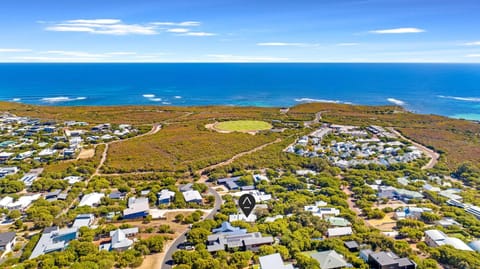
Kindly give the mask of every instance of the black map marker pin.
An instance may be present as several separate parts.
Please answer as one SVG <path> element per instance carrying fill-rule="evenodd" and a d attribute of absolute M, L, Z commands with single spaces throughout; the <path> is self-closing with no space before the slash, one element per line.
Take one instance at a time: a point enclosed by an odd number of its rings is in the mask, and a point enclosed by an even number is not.
<path fill-rule="evenodd" d="M 243 194 L 239 199 L 239 203 L 238 201 L 239 206 L 246 217 L 248 217 L 253 210 L 256 204 L 254 196 L 250 194 Z"/>

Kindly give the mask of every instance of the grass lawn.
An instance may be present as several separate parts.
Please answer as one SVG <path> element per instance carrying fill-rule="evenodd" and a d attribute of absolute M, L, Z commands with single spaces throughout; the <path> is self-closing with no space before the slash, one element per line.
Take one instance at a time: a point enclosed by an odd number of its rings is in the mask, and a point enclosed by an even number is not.
<path fill-rule="evenodd" d="M 255 131 L 268 130 L 272 128 L 272 125 L 268 123 L 263 121 L 245 120 L 239 120 L 237 121 L 229 121 L 221 122 L 215 125 L 215 128 L 222 131 L 233 131 L 246 132 Z"/>

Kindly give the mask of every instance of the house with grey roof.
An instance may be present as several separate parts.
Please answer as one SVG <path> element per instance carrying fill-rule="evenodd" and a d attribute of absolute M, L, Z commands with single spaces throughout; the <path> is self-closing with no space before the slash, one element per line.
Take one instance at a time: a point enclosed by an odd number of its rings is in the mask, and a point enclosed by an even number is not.
<path fill-rule="evenodd" d="M 2 257 L 3 256 L 7 253 L 11 252 L 16 242 L 16 233 L 14 232 L 7 232 L 3 233 L 0 233 L 0 251 L 3 251 Z"/>
<path fill-rule="evenodd" d="M 400 258 L 394 253 L 390 251 L 373 252 L 372 250 L 368 249 L 360 251 L 360 258 L 369 264 L 371 269 L 414 269 L 417 267 L 416 263 L 411 260 L 407 258 Z"/>
<path fill-rule="evenodd" d="M 241 231 L 231 233 L 227 234 L 221 234 L 223 233 L 209 235 L 207 238 L 207 250 L 210 252 L 216 252 L 222 250 L 237 248 L 244 250 L 258 251 L 258 248 L 263 245 L 270 245 L 274 243 L 274 239 L 270 236 L 264 237 L 260 232 L 250 233 L 245 233 Z"/>
<path fill-rule="evenodd" d="M 431 247 L 438 247 L 444 245 L 449 245 L 459 250 L 472 251 L 472 249 L 466 244 L 461 240 L 458 238 L 452 237 L 448 237 L 446 234 L 439 230 L 428 230 L 426 231 L 425 232 L 425 243 Z"/>
<path fill-rule="evenodd" d="M 339 268 L 349 267 L 348 263 L 345 260 L 343 256 L 339 254 L 334 250 L 326 250 L 328 251 L 314 252 L 309 252 L 308 255 L 319 263 L 321 269 L 341 269 Z"/>
<path fill-rule="evenodd" d="M 128 208 L 126 208 L 123 212 L 123 218 L 126 219 L 133 219 L 140 218 L 148 216 L 150 210 L 149 205 L 148 198 L 142 197 L 138 198 L 132 197 L 128 199 Z"/>
<path fill-rule="evenodd" d="M 77 239 L 78 235 L 78 228 L 76 227 L 61 229 L 55 226 L 51 227 L 45 228 L 40 238 L 28 259 L 32 259 L 45 254 L 57 251 L 61 251 L 65 249 L 70 241 Z"/>
<path fill-rule="evenodd" d="M 94 215 L 92 214 L 79 214 L 75 219 L 72 226 L 73 227 L 81 228 L 82 227 L 90 227 L 93 223 L 95 219 Z"/>
<path fill-rule="evenodd" d="M 291 264 L 285 265 L 280 254 L 278 253 L 259 257 L 260 269 L 293 269 L 293 265 Z"/>
<path fill-rule="evenodd" d="M 202 204 L 203 199 L 201 195 L 198 191 L 194 190 L 190 190 L 182 192 L 182 194 L 184 198 L 187 203 L 191 202 L 200 204 L 201 202 Z"/>

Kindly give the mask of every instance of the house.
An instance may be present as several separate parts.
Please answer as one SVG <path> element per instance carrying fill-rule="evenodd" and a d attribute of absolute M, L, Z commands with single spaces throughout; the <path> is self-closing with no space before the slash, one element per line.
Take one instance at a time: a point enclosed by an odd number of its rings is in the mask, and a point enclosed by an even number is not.
<path fill-rule="evenodd" d="M 317 216 L 323 219 L 327 219 L 330 217 L 338 216 L 340 214 L 340 210 L 335 208 L 328 208 L 313 206 L 305 206 L 304 209 L 305 211 L 312 212 L 313 216 Z"/>
<path fill-rule="evenodd" d="M 340 227 L 336 228 L 329 228 L 327 231 L 327 235 L 329 238 L 332 237 L 344 236 L 353 234 L 352 228 L 350 227 Z"/>
<path fill-rule="evenodd" d="M 79 207 L 84 206 L 88 206 L 92 207 L 97 206 L 100 204 L 101 198 L 103 198 L 105 195 L 102 193 L 92 192 L 94 193 L 85 194 L 82 198 L 78 206 Z"/>
<path fill-rule="evenodd" d="M 233 214 L 229 215 L 229 222 L 239 221 L 252 222 L 252 223 L 256 221 L 257 220 L 257 216 L 256 215 L 252 213 L 247 217 L 245 214 L 241 213 L 236 213 L 238 214 Z"/>
<path fill-rule="evenodd" d="M 240 180 L 240 177 L 231 177 L 233 178 L 228 178 L 218 179 L 217 182 L 219 184 L 224 185 L 230 190 L 237 190 L 241 187 L 236 183 Z"/>
<path fill-rule="evenodd" d="M 9 210 L 19 210 L 23 211 L 29 207 L 32 202 L 39 199 L 40 198 L 40 194 L 35 194 L 33 195 L 28 195 L 20 197 L 17 201 L 10 203 L 5 207 Z"/>
<path fill-rule="evenodd" d="M 463 197 L 457 194 L 461 192 L 461 190 L 457 189 L 448 189 L 446 190 L 440 191 L 438 194 L 443 197 L 454 200 L 461 201 L 462 201 Z"/>
<path fill-rule="evenodd" d="M 27 158 L 29 158 L 33 156 L 34 151 L 27 151 L 25 152 L 20 153 L 13 159 L 18 160 L 23 160 Z"/>
<path fill-rule="evenodd" d="M 179 187 L 179 190 L 182 192 L 184 192 L 192 190 L 193 186 L 193 183 L 189 183 L 184 185 L 183 185 Z"/>
<path fill-rule="evenodd" d="M 475 240 L 477 241 L 473 241 L 468 244 L 469 247 L 473 250 L 477 252 L 480 252 L 480 240 Z"/>
<path fill-rule="evenodd" d="M 0 152 L 0 163 L 3 163 L 7 161 L 14 153 L 6 152 Z"/>
<path fill-rule="evenodd" d="M 395 194 L 396 188 L 389 186 L 379 186 L 378 193 L 378 197 L 381 198 L 386 198 L 391 199 L 395 197 Z"/>
<path fill-rule="evenodd" d="M 277 216 L 270 217 L 266 217 L 264 221 L 266 223 L 270 223 L 275 221 L 279 219 L 283 219 L 284 216 L 282 215 L 275 215 Z"/>
<path fill-rule="evenodd" d="M 480 219 L 480 207 L 476 206 L 471 206 L 465 209 L 466 212 L 471 214 L 475 216 L 478 219 Z"/>
<path fill-rule="evenodd" d="M 46 149 L 41 150 L 38 154 L 38 156 L 43 157 L 51 156 L 55 154 L 56 152 L 56 150 L 48 148 Z"/>
<path fill-rule="evenodd" d="M 145 189 L 147 190 L 142 190 L 140 193 L 141 196 L 146 196 L 150 193 L 150 189 Z"/>
<path fill-rule="evenodd" d="M 412 199 L 421 199 L 424 197 L 421 193 L 404 189 L 395 189 L 395 197 L 399 199 L 407 202 Z"/>
<path fill-rule="evenodd" d="M 228 249 L 237 248 L 243 250 L 258 251 L 259 247 L 263 245 L 270 245 L 274 243 L 274 239 L 270 236 L 264 238 L 260 232 L 251 233 L 235 232 L 231 234 L 227 233 L 227 234 L 220 233 L 209 235 L 207 238 L 207 251 L 211 252 L 215 252 Z"/>
<path fill-rule="evenodd" d="M 125 199 L 126 195 L 126 193 L 125 192 L 115 191 L 109 194 L 109 196 L 110 199 L 117 199 L 121 200 Z"/>
<path fill-rule="evenodd" d="M 72 185 L 78 182 L 80 182 L 84 179 L 80 176 L 68 176 L 63 179 L 67 181 L 68 181 L 69 184 Z"/>
<path fill-rule="evenodd" d="M 446 234 L 441 231 L 437 230 L 428 230 L 426 231 L 425 232 L 425 242 L 428 246 L 433 247 L 438 247 L 444 245 L 449 245 L 459 250 L 472 251 L 472 249 L 460 239 L 452 237 L 448 237 Z"/>
<path fill-rule="evenodd" d="M 61 193 L 57 196 L 57 200 L 66 200 L 68 196 L 68 193 Z"/>
<path fill-rule="evenodd" d="M 73 228 L 61 229 L 55 226 L 51 227 L 45 228 L 40 238 L 28 259 L 32 259 L 45 254 L 57 251 L 61 251 L 65 249 L 70 241 L 77 239 L 78 235 L 78 228 L 74 227 Z"/>
<path fill-rule="evenodd" d="M 170 204 L 171 200 L 172 202 L 174 198 L 176 193 L 172 191 L 165 189 L 163 189 L 157 194 L 158 198 L 157 202 L 159 205 L 164 204 Z"/>
<path fill-rule="evenodd" d="M 308 255 L 319 263 L 321 269 L 341 269 L 339 268 L 349 267 L 348 263 L 345 260 L 343 256 L 339 254 L 334 250 L 326 250 L 328 251 L 314 252 L 309 252 Z"/>
<path fill-rule="evenodd" d="M 20 180 L 20 181 L 24 182 L 25 186 L 31 186 L 36 179 L 37 179 L 38 175 L 36 174 L 31 173 L 26 173 Z"/>
<path fill-rule="evenodd" d="M 7 208 L 8 205 L 12 203 L 14 199 L 11 197 L 7 196 L 3 198 L 0 201 L 0 208 Z"/>
<path fill-rule="evenodd" d="M 330 223 L 330 225 L 337 227 L 344 227 L 351 226 L 351 223 L 347 220 L 345 218 L 337 217 L 330 217 L 326 220 Z"/>
<path fill-rule="evenodd" d="M 236 227 L 232 226 L 230 222 L 223 222 L 219 228 L 212 229 L 212 233 L 216 234 L 217 233 L 227 234 L 230 233 L 239 233 L 244 234 L 246 233 L 246 229 L 243 229 L 239 227 Z"/>
<path fill-rule="evenodd" d="M 396 220 L 400 220 L 405 218 L 416 219 L 420 219 L 422 214 L 425 212 L 432 212 L 432 209 L 428 208 L 408 207 L 407 207 L 402 211 L 398 211 L 394 213 L 394 217 Z"/>
<path fill-rule="evenodd" d="M 437 224 L 443 227 L 456 226 L 461 226 L 461 224 L 456 221 L 452 218 L 443 218 L 443 219 L 436 221 L 436 225 Z"/>
<path fill-rule="evenodd" d="M 244 190 L 246 191 L 241 191 L 233 193 L 232 195 L 236 197 L 240 197 L 244 194 L 251 194 L 255 199 L 256 203 L 259 203 L 268 201 L 272 199 L 272 196 L 269 194 L 267 194 L 258 190 Z"/>
<path fill-rule="evenodd" d="M 346 241 L 345 243 L 344 241 L 344 245 L 350 252 L 354 252 L 358 251 L 360 246 L 359 245 L 356 241 Z"/>
<path fill-rule="evenodd" d="M 407 258 L 401 258 L 397 256 L 397 255 L 390 251 L 373 252 L 372 250 L 369 249 L 360 251 L 360 256 L 363 260 L 369 264 L 371 269 L 414 269 L 417 267 L 416 263 L 411 260 Z"/>
<path fill-rule="evenodd" d="M 133 245 L 134 241 L 130 239 L 127 237 L 131 237 L 138 233 L 138 229 L 136 226 L 135 228 L 123 229 L 118 229 L 110 232 L 110 235 L 111 239 L 110 243 L 102 244 L 99 246 L 100 250 L 106 250 L 123 251 L 128 249 Z"/>
<path fill-rule="evenodd" d="M 91 227 L 91 226 L 94 222 L 95 218 L 93 214 L 79 214 L 75 219 L 72 226 L 73 227 L 81 228 L 82 227 Z"/>
<path fill-rule="evenodd" d="M 253 175 L 253 178 L 255 182 L 260 182 L 264 180 L 268 182 L 269 182 L 269 181 L 268 177 L 263 175 L 258 174 L 254 174 L 256 175 Z"/>
<path fill-rule="evenodd" d="M 49 201 L 53 201 L 57 200 L 58 196 L 61 192 L 63 190 L 58 189 L 54 189 L 56 190 L 53 190 L 49 192 L 44 195 L 45 200 Z"/>
<path fill-rule="evenodd" d="M 259 257 L 259 261 L 260 265 L 259 269 L 293 269 L 293 267 L 291 264 L 285 265 L 280 254 L 278 253 Z"/>
<path fill-rule="evenodd" d="M 142 218 L 148 216 L 150 210 L 149 205 L 148 198 L 142 197 L 138 198 L 132 197 L 128 199 L 128 208 L 123 211 L 123 218 L 126 219 L 131 219 Z"/>
<path fill-rule="evenodd" d="M 18 173 L 19 170 L 18 167 L 0 167 L 0 178 L 2 178 L 9 175 L 13 175 L 17 173 Z"/>
<path fill-rule="evenodd" d="M 182 194 L 184 198 L 187 203 L 191 202 L 200 204 L 201 202 L 202 204 L 203 199 L 199 192 L 195 190 L 187 190 L 189 191 L 182 192 Z"/>
<path fill-rule="evenodd" d="M 4 252 L 3 253 L 2 256 L 9 252 L 11 252 L 16 242 L 16 233 L 14 232 L 6 232 L 4 233 L 0 233 L 0 251 Z"/>

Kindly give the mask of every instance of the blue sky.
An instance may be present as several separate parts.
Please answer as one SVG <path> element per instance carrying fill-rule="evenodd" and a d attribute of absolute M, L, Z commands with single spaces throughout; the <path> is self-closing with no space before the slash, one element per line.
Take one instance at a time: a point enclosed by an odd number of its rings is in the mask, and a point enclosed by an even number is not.
<path fill-rule="evenodd" d="M 155 0 L 6 0 L 0 2 L 0 62 L 459 62 L 480 63 L 480 1 L 450 0 L 253 0 L 177 0 L 173 1 Z"/>

